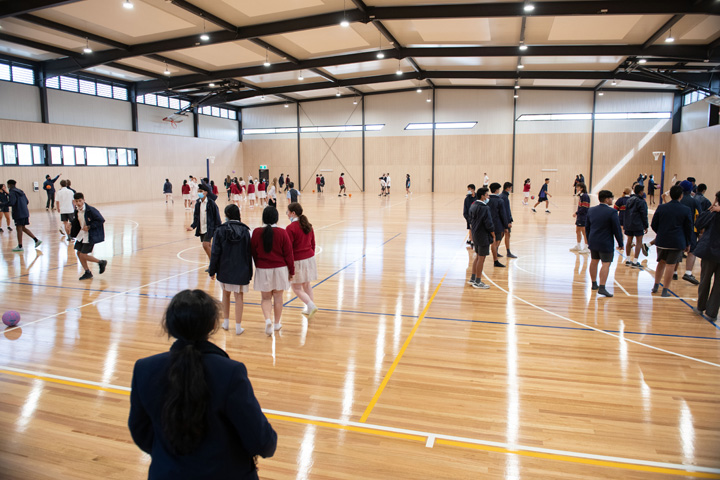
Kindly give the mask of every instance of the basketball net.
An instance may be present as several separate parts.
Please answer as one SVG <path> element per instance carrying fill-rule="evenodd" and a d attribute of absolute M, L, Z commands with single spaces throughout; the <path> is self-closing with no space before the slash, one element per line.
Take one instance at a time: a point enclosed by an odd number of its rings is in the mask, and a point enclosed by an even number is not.
<path fill-rule="evenodd" d="M 182 122 L 183 120 L 177 116 L 176 115 L 172 115 L 162 119 L 163 122 L 171 123 L 169 124 L 175 129 L 177 128 L 177 124 Z"/>
<path fill-rule="evenodd" d="M 664 155 L 666 153 L 663 151 L 656 151 L 652 152 L 652 153 L 654 157 L 654 160 L 657 161 L 659 160 L 660 156 Z"/>

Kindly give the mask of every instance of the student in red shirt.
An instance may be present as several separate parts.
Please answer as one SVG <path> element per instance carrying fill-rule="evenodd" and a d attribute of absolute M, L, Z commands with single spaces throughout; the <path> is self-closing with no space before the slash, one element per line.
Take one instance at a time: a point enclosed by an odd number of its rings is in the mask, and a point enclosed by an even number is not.
<path fill-rule="evenodd" d="M 255 194 L 255 186 L 253 182 L 253 180 L 248 180 L 247 190 L 248 198 L 248 199 L 250 203 L 250 208 L 254 208 L 256 195 Z"/>
<path fill-rule="evenodd" d="M 530 178 L 527 178 L 524 183 L 523 190 L 523 199 L 522 204 L 527 207 L 530 196 L 531 183 Z"/>
<path fill-rule="evenodd" d="M 322 193 L 322 189 L 321 180 L 319 174 L 316 174 L 316 180 L 315 178 L 316 184 L 316 188 L 318 193 Z"/>
<path fill-rule="evenodd" d="M 339 186 L 340 188 L 338 196 L 343 196 L 340 194 L 344 194 L 346 196 L 347 196 L 344 178 L 344 173 L 341 173 L 340 177 L 339 178 Z"/>
<path fill-rule="evenodd" d="M 236 205 L 240 208 L 241 192 L 241 188 L 238 183 L 237 179 L 231 182 L 230 186 L 231 198 L 231 202 Z"/>
<path fill-rule="evenodd" d="M 266 207 L 263 211 L 262 219 L 264 226 L 254 229 L 251 240 L 251 250 L 256 269 L 254 277 L 254 289 L 261 292 L 261 307 L 265 320 L 265 333 L 269 336 L 273 336 L 273 330 L 278 331 L 282 328 L 281 319 L 283 304 L 283 292 L 289 288 L 295 271 L 292 245 L 285 230 L 277 226 L 278 212 L 274 207 Z M 270 316 L 274 309 L 274 326 Z"/>
<path fill-rule="evenodd" d="M 296 295 L 306 306 L 303 312 L 310 319 L 319 310 L 314 303 L 313 290 L 309 282 L 317 280 L 317 268 L 315 258 L 315 238 L 312 226 L 303 212 L 302 206 L 298 202 L 293 202 L 288 205 L 286 214 L 291 223 L 286 229 L 292 245 L 295 270 L 295 274 L 291 282 L 292 289 Z"/>
<path fill-rule="evenodd" d="M 266 192 L 266 185 L 264 181 L 260 180 L 258 184 L 258 192 L 259 206 L 263 206 L 264 202 L 267 197 Z"/>
<path fill-rule="evenodd" d="M 188 185 L 187 180 L 183 180 L 183 184 L 181 188 L 182 196 L 184 202 L 184 206 L 186 210 L 190 210 L 191 208 L 192 202 L 190 193 L 191 191 L 190 185 Z"/>

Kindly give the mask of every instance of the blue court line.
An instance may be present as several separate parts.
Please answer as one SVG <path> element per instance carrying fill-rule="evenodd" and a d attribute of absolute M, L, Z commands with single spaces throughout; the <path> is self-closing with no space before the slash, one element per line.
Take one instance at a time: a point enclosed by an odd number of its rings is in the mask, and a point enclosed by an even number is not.
<path fill-rule="evenodd" d="M 682 302 L 688 306 L 689 308 L 694 309 L 688 302 L 681 298 L 674 292 L 672 290 L 668 289 L 669 294 L 670 293 L 677 298 Z M 715 323 L 711 321 L 703 314 L 701 317 L 702 318 L 717 329 L 719 329 L 720 331 L 720 326 L 719 326 Z M 659 285 L 663 286 L 664 289 L 664 286 L 661 282 Z"/>
<path fill-rule="evenodd" d="M 367 252 L 360 257 L 346 265 L 340 269 L 324 279 L 311 287 L 313 289 L 320 285 L 331 278 L 353 265 L 355 263 L 361 260 L 367 256 Z M 398 233 L 386 241 L 379 246 L 383 246 L 392 240 L 396 238 L 402 234 Z M 295 296 L 283 304 L 283 306 L 287 306 L 299 297 Z M 374 246 L 370 248 L 375 248 Z"/>

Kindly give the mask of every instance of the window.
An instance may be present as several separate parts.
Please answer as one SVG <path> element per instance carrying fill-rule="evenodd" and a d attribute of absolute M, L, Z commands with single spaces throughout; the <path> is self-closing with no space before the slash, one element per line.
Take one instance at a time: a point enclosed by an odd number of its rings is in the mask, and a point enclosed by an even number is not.
<path fill-rule="evenodd" d="M 73 77 L 60 76 L 60 88 L 63 90 L 73 92 L 78 92 L 79 88 L 78 87 L 78 79 Z"/>
<path fill-rule="evenodd" d="M 145 104 L 150 105 L 157 105 L 157 99 L 155 95 L 153 94 L 149 94 L 145 95 Z"/>
<path fill-rule="evenodd" d="M 157 105 L 158 107 L 169 108 L 169 101 L 168 97 L 159 95 L 157 97 Z"/>
<path fill-rule="evenodd" d="M 142 95 L 136 97 L 136 103 L 143 104 L 145 103 L 145 97 Z"/>
<path fill-rule="evenodd" d="M 121 166 L 127 166 L 127 150 L 125 149 L 119 149 L 121 148 L 117 149 L 118 165 Z"/>
<path fill-rule="evenodd" d="M 12 65 L 12 81 L 18 83 L 33 85 L 35 83 L 33 70 L 31 68 L 27 68 L 14 65 Z"/>
<path fill-rule="evenodd" d="M 19 165 L 24 166 L 29 166 L 33 164 L 32 153 L 32 146 L 28 144 L 17 144 L 17 156 Z"/>
<path fill-rule="evenodd" d="M 671 118 L 671 112 L 620 112 L 616 113 L 595 113 L 595 120 L 626 120 L 649 119 L 667 119 Z M 579 120 L 593 120 L 592 113 L 581 114 L 575 113 L 566 113 L 564 114 L 524 114 L 517 118 L 517 121 L 556 121 Z"/>
<path fill-rule="evenodd" d="M 52 77 L 47 79 L 46 80 L 46 87 L 49 88 L 58 89 L 60 88 L 59 77 Z"/>
<path fill-rule="evenodd" d="M 435 129 L 472 129 L 478 122 L 440 122 L 435 124 Z M 405 128 L 405 130 L 433 130 L 433 123 L 409 123 Z"/>
<path fill-rule="evenodd" d="M 90 95 L 96 95 L 96 83 L 94 82 L 89 81 L 81 79 L 79 81 L 79 89 L 80 93 L 82 93 Z"/>
<path fill-rule="evenodd" d="M 11 81 L 10 64 L 0 63 L 0 80 Z"/>
<path fill-rule="evenodd" d="M 81 147 L 77 147 L 75 148 L 76 160 L 76 164 L 79 165 L 85 165 L 86 161 L 85 156 L 85 148 Z"/>
<path fill-rule="evenodd" d="M 210 106 L 206 106 L 199 109 L 199 113 L 204 115 L 213 116 L 220 118 L 233 119 L 233 120 L 237 119 L 237 112 L 233 110 L 222 108 Z"/>
<path fill-rule="evenodd" d="M 113 85 L 112 89 L 113 93 L 113 98 L 117 100 L 128 100 L 128 92 L 126 88 L 118 86 Z"/>
<path fill-rule="evenodd" d="M 178 110 L 180 109 L 180 101 L 176 98 L 170 98 L 169 101 L 169 106 L 171 109 Z"/>
<path fill-rule="evenodd" d="M 135 166 L 138 164 L 137 159 L 137 149 L 132 149 L 105 147 L 90 147 L 62 145 L 64 146 L 52 145 L 49 148 L 51 165 L 77 166 Z M 22 149 L 30 153 L 21 153 L 21 155 L 28 155 L 32 162 L 36 157 L 44 164 L 43 157 L 44 147 L 40 145 L 18 145 L 18 152 Z M 23 165 L 30 165 L 27 160 L 23 160 Z"/>
<path fill-rule="evenodd" d="M 2 149 L 3 153 L 3 159 L 4 165 L 16 165 L 17 163 L 16 150 L 16 146 L 13 144 L 4 144 Z"/>
<path fill-rule="evenodd" d="M 92 166 L 104 166 L 108 165 L 108 148 L 87 147 L 86 151 L 87 157 L 87 165 Z"/>
<path fill-rule="evenodd" d="M 111 165 L 117 165 L 117 150 L 115 149 L 108 149 L 108 164 Z"/>
<path fill-rule="evenodd" d="M 70 146 L 62 146 L 62 152 L 63 164 L 66 166 L 75 166 L 75 152 L 74 147 Z"/>
<path fill-rule="evenodd" d="M 696 102 L 702 100 L 708 96 L 705 92 L 695 91 L 684 95 L 683 100 L 683 105 L 685 106 Z"/>
<path fill-rule="evenodd" d="M 32 146 L 33 158 L 33 164 L 36 165 L 45 165 L 45 161 L 42 147 L 38 145 L 34 145 Z"/>
<path fill-rule="evenodd" d="M 349 132 L 362 131 L 362 125 L 338 125 L 336 126 L 314 126 L 300 127 L 300 133 L 306 133 L 342 132 Z M 255 128 L 243 129 L 243 135 L 249 135 L 272 134 L 282 134 L 297 133 L 297 127 L 278 127 L 276 128 Z M 365 125 L 365 131 L 380 131 L 386 125 L 382 124 L 374 124 L 370 125 Z"/>
<path fill-rule="evenodd" d="M 50 147 L 51 165 L 62 165 L 62 152 L 61 147 L 57 146 Z"/>
<path fill-rule="evenodd" d="M 106 98 L 112 98 L 113 96 L 113 89 L 111 85 L 103 84 L 98 82 L 97 87 L 97 95 Z"/>

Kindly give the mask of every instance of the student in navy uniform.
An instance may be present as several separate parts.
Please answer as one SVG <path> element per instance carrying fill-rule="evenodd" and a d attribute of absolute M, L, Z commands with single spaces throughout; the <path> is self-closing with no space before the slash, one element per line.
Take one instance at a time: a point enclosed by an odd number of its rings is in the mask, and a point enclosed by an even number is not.
<path fill-rule="evenodd" d="M 644 188 L 640 183 L 634 186 L 634 192 L 627 201 L 625 208 L 624 232 L 627 237 L 626 252 L 626 260 L 625 265 L 635 268 L 643 268 L 638 260 L 642 247 L 643 249 L 642 239 L 644 234 L 646 234 L 649 226 L 648 221 L 648 209 L 647 204 L 642 195 Z M 635 252 L 633 257 L 631 257 L 633 242 L 635 246 Z"/>
<path fill-rule="evenodd" d="M 695 197 L 694 197 L 698 205 L 699 210 L 701 213 L 711 208 L 712 206 L 712 202 L 704 196 L 707 190 L 706 184 L 702 183 L 697 185 Z"/>
<path fill-rule="evenodd" d="M 183 290 L 174 296 L 167 308 L 162 323 L 163 330 L 176 339 L 168 352 L 141 359 L 136 362 L 133 372 L 128 425 L 133 439 L 139 448 L 151 456 L 148 479 L 196 480 L 228 478 L 257 480 L 258 476 L 255 456 L 271 457 L 276 449 L 277 435 L 264 415 L 256 398 L 244 364 L 230 359 L 227 353 L 209 341 L 209 336 L 218 329 L 219 311 L 217 303 L 203 290 Z"/>
<path fill-rule="evenodd" d="M 169 181 L 169 179 L 166 179 L 166 180 L 163 187 L 163 193 L 165 196 L 165 203 L 167 204 L 169 199 L 170 201 L 171 199 L 172 204 L 174 204 L 174 200 L 172 196 L 172 185 Z"/>
<path fill-rule="evenodd" d="M 518 258 L 510 252 L 510 239 L 511 231 L 513 220 L 509 198 L 509 195 L 512 191 L 514 185 L 510 182 L 505 182 L 503 186 L 503 191 L 501 194 L 501 198 L 505 207 L 506 217 L 508 221 L 508 225 L 505 234 L 505 244 L 506 248 L 507 258 Z"/>
<path fill-rule="evenodd" d="M 76 250 L 78 259 L 84 269 L 84 273 L 78 280 L 85 280 L 93 278 L 93 275 L 89 268 L 88 262 L 97 263 L 99 266 L 99 273 L 103 274 L 107 265 L 107 260 L 100 260 L 93 256 L 92 252 L 96 244 L 104 242 L 105 237 L 104 230 L 104 224 L 105 220 L 99 211 L 85 202 L 84 195 L 80 192 L 76 192 L 73 197 L 76 209 L 71 222 L 71 229 L 70 236 L 76 239 L 74 249 Z"/>
<path fill-rule="evenodd" d="M 18 246 L 11 250 L 14 252 L 23 252 L 22 238 L 24 232 L 35 241 L 35 248 L 39 247 L 42 243 L 27 227 L 29 224 L 29 211 L 28 206 L 29 202 L 24 192 L 16 187 L 16 181 L 11 179 L 6 182 L 9 189 L 7 202 L 2 205 L 12 207 L 12 217 L 16 227 L 16 233 L 18 241 Z"/>
<path fill-rule="evenodd" d="M 289 190 L 287 192 L 286 196 L 289 201 L 289 203 L 292 203 L 299 202 L 299 198 L 301 195 L 294 187 L 294 182 L 289 182 L 291 183 L 286 183 L 286 186 L 289 186 Z"/>
<path fill-rule="evenodd" d="M 468 238 L 465 244 L 471 247 L 473 247 L 471 226 L 470 222 L 469 211 L 471 206 L 476 199 L 475 192 L 476 189 L 474 184 L 469 184 L 467 187 L 468 190 L 465 199 L 464 197 L 463 216 L 465 219 L 468 232 Z"/>
<path fill-rule="evenodd" d="M 406 174 L 406 197 L 410 195 L 408 194 L 411 194 L 410 189 L 411 183 L 410 174 Z"/>
<path fill-rule="evenodd" d="M 494 241 L 491 248 L 495 267 L 505 268 L 506 266 L 499 261 L 498 249 L 501 242 L 508 224 L 504 203 L 500 197 L 499 193 L 501 186 L 498 182 L 493 182 L 490 186 L 491 195 L 489 197 L 488 207 L 489 207 L 495 229 Z"/>
<path fill-rule="evenodd" d="M 489 198 L 489 192 L 487 188 L 483 187 L 478 191 L 477 200 L 472 203 L 469 212 L 469 219 L 471 227 L 471 233 L 473 238 L 474 250 L 476 255 L 473 262 L 471 278 L 468 283 L 474 288 L 483 289 L 489 289 L 489 286 L 482 282 L 482 275 L 485 258 L 489 254 L 490 246 L 495 242 L 495 227 L 492 220 L 492 215 L 488 206 Z"/>
<path fill-rule="evenodd" d="M 59 173 L 56 177 L 51 179 L 50 175 L 46 175 L 46 179 L 43 184 L 43 188 L 47 195 L 46 211 L 50 210 L 50 211 L 54 209 L 55 192 L 56 192 L 54 185 L 55 181 L 59 178 L 60 174 Z"/>
<path fill-rule="evenodd" d="M 618 248 L 623 248 L 623 238 L 618 216 L 612 208 L 613 194 L 607 190 L 601 190 L 598 195 L 600 204 L 588 210 L 586 225 L 586 232 L 589 243 L 589 247 L 591 254 L 591 262 L 589 268 L 593 290 L 598 289 L 598 294 L 608 297 L 614 296 L 605 288 L 610 266 L 614 258 L 613 237 L 617 242 Z M 599 285 L 597 281 L 597 273 L 599 260 L 603 262 L 600 272 Z"/>
<path fill-rule="evenodd" d="M 631 192 L 631 188 L 625 188 L 623 191 L 623 196 L 617 199 L 614 205 L 614 209 L 618 212 L 619 219 L 621 227 L 624 226 L 624 222 L 626 206 L 628 200 Z"/>
<path fill-rule="evenodd" d="M 575 218 L 576 232 L 577 245 L 569 250 L 581 253 L 589 253 L 588 248 L 582 248 L 582 241 L 584 236 L 586 246 L 588 243 L 586 228 L 587 213 L 590 206 L 590 198 L 587 193 L 587 189 L 585 183 L 578 183 L 576 186 L 576 194 L 578 197 L 578 205 L 576 211 L 572 216 Z"/>
<path fill-rule="evenodd" d="M 4 218 L 9 232 L 13 230 L 10 224 L 9 194 L 4 184 L 0 184 L 0 234 L 4 231 L 1 227 L 2 223 L 2 218 Z"/>
<path fill-rule="evenodd" d="M 211 259 L 211 242 L 217 227 L 221 225 L 219 210 L 214 200 L 209 197 L 208 192 L 208 187 L 203 183 L 198 186 L 198 200 L 195 204 L 193 219 L 193 223 L 187 229 L 187 231 L 195 230 L 195 236 L 200 238 L 204 250 L 208 258 Z"/>
<path fill-rule="evenodd" d="M 683 192 L 681 185 L 672 186 L 669 192 L 671 201 L 658 206 L 651 221 L 651 228 L 657 233 L 655 243 L 658 253 L 658 261 L 652 293 L 657 293 L 661 282 L 663 286 L 662 297 L 670 297 L 669 290 L 675 267 L 682 259 L 683 251 L 689 252 L 691 241 L 691 236 L 693 232 L 693 223 L 690 209 L 679 202 Z"/>
<path fill-rule="evenodd" d="M 655 193 L 657 186 L 656 181 L 655 183 L 654 175 L 650 175 L 648 182 L 648 189 L 647 191 L 651 205 L 655 204 Z"/>
<path fill-rule="evenodd" d="M 687 179 L 679 183 L 684 193 L 679 202 L 689 208 L 691 212 L 691 217 L 693 224 L 693 230 L 690 239 L 690 248 L 687 253 L 686 268 L 685 274 L 682 277 L 682 279 L 694 285 L 698 285 L 700 283 L 692 273 L 696 258 L 693 252 L 697 243 L 697 233 L 694 227 L 695 219 L 700 215 L 700 208 L 698 203 L 692 195 L 693 183 Z"/>
<path fill-rule="evenodd" d="M 713 205 L 701 213 L 696 222 L 696 226 L 699 232 L 703 232 L 695 249 L 695 255 L 701 259 L 701 277 L 698 292 L 698 300 L 694 312 L 699 315 L 705 314 L 712 322 L 716 322 L 720 305 L 720 191 L 715 194 L 715 201 Z M 698 187 L 698 193 L 703 185 L 701 183 Z"/>
<path fill-rule="evenodd" d="M 647 175 L 647 174 L 640 173 L 636 181 L 638 185 L 644 186 L 644 181 L 648 178 Z"/>
<path fill-rule="evenodd" d="M 545 178 L 545 180 L 538 195 L 538 200 L 536 204 L 532 207 L 532 211 L 536 213 L 536 207 L 541 203 L 545 202 L 546 213 L 550 213 L 549 208 L 549 197 L 552 197 L 548 192 L 548 187 L 550 180 L 549 178 Z"/>

